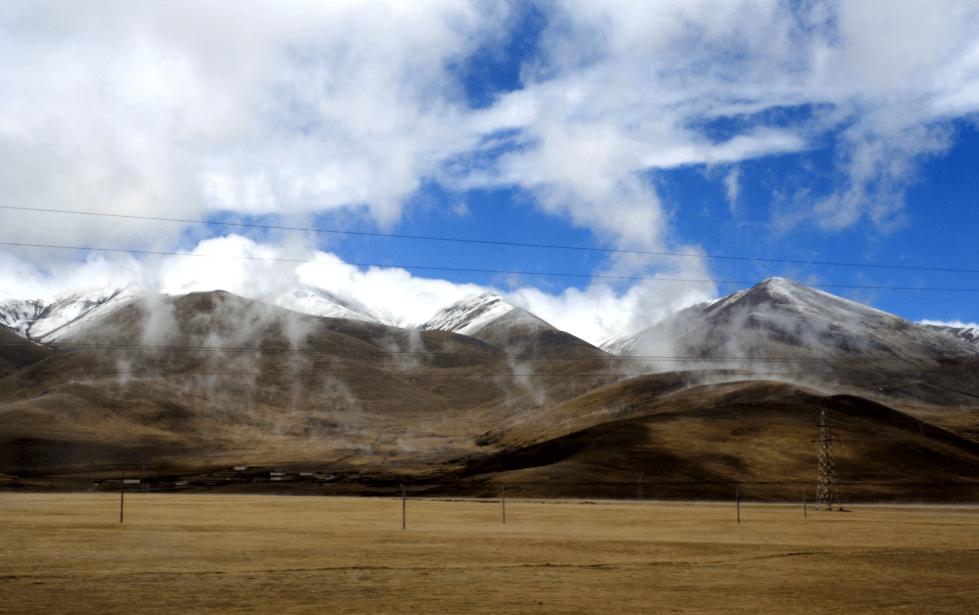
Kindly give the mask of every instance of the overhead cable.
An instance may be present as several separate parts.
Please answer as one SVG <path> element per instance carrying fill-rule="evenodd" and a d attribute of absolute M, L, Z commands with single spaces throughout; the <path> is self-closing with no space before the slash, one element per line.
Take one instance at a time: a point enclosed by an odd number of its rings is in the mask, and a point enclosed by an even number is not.
<path fill-rule="evenodd" d="M 582 251 L 616 254 L 626 254 L 646 256 L 659 256 L 793 264 L 938 272 L 957 273 L 979 273 L 977 269 L 948 268 L 848 262 L 767 258 L 748 256 L 740 256 L 617 249 L 597 247 L 530 243 L 481 239 L 459 238 L 344 230 L 309 227 L 296 227 L 249 223 L 172 218 L 96 212 L 39 208 L 30 208 L 4 205 L 0 205 L 0 209 L 103 217 L 107 217 L 192 224 L 307 232 L 342 235 L 486 245 Z M 873 288 L 871 287 L 852 287 L 856 288 Z"/>
<path fill-rule="evenodd" d="M 294 348 L 195 346 L 122 344 L 88 343 L 67 343 L 51 342 L 49 346 L 60 349 L 95 350 L 126 350 L 237 353 L 326 355 L 379 355 L 401 357 L 424 357 L 435 358 L 448 357 L 524 359 L 539 359 L 569 361 L 597 360 L 614 362 L 623 361 L 645 362 L 650 361 L 662 362 L 683 361 L 698 362 L 782 363 L 805 362 L 825 362 L 839 357 L 729 357 L 679 356 L 657 355 L 616 355 L 610 353 L 606 356 L 558 356 L 550 354 L 516 353 L 480 355 L 462 352 L 430 351 L 397 351 L 378 348 L 369 350 L 326 350 Z M 908 358 L 886 358 L 868 357 L 874 364 L 887 363 L 916 363 L 923 360 Z M 37 347 L 37 343 L 26 340 L 22 342 L 0 342 L 0 347 Z M 860 360 L 848 356 L 847 361 Z"/>
<path fill-rule="evenodd" d="M 216 255 L 130 249 L 105 248 L 12 242 L 0 242 L 0 245 L 71 250 L 83 250 L 114 253 L 143 254 L 147 255 L 240 260 L 359 267 L 396 268 L 420 270 L 517 275 L 604 279 L 627 281 L 641 281 L 744 285 L 753 286 L 757 283 L 753 281 L 669 278 L 646 276 L 619 276 L 605 274 L 503 270 L 382 263 L 323 262 L 314 260 L 222 255 Z M 894 286 L 828 284 L 808 284 L 813 288 L 865 289 L 884 291 L 978 292 L 979 288 L 902 287 Z"/>

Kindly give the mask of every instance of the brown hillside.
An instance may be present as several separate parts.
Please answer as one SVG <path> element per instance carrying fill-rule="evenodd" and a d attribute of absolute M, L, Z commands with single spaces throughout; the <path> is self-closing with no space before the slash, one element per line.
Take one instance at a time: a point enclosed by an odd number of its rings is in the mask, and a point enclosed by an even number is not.
<path fill-rule="evenodd" d="M 633 497 L 637 470 L 651 481 L 699 483 L 695 486 L 659 485 L 659 497 L 727 497 L 733 480 L 772 484 L 745 486 L 754 498 L 790 498 L 802 481 L 815 479 L 815 418 L 825 406 L 839 432 L 838 456 L 841 481 L 969 482 L 978 474 L 976 445 L 955 435 L 979 434 L 979 404 L 968 405 L 968 386 L 956 393 L 970 366 L 955 374 L 867 372 L 867 385 L 840 388 L 836 375 L 849 365 L 827 363 L 809 385 L 775 382 L 732 370 L 683 371 L 624 378 L 643 369 L 634 361 L 572 350 L 524 360 L 484 341 L 442 331 L 413 331 L 371 323 L 309 316 L 222 292 L 139 299 L 60 340 L 62 351 L 0 379 L 0 474 L 14 475 L 24 485 L 86 477 L 90 463 L 102 475 L 137 466 L 145 453 L 160 484 L 243 490 L 274 488 L 314 492 L 385 493 L 403 477 L 437 486 L 417 487 L 432 493 L 491 493 L 501 479 L 522 495 Z M 955 500 L 963 493 L 890 486 L 867 487 L 859 497 Z M 324 484 L 309 480 L 270 485 L 269 467 L 335 476 L 361 476 Z M 260 468 L 245 475 L 228 470 L 240 465 Z M 939 397 L 956 403 L 954 407 L 933 402 Z"/>
<path fill-rule="evenodd" d="M 522 446 L 513 445 L 494 455 L 472 462 L 464 474 L 472 481 L 506 481 L 509 491 L 567 497 L 635 497 L 637 472 L 643 471 L 647 497 L 672 498 L 732 498 L 735 480 L 746 483 L 744 494 L 754 499 L 792 500 L 801 497 L 802 483 L 815 484 L 819 411 L 826 409 L 834 434 L 837 475 L 844 501 L 939 499 L 970 501 L 979 494 L 979 444 L 866 399 L 842 395 L 826 396 L 781 383 L 752 382 L 696 387 L 675 395 L 645 400 L 621 412 L 633 417 L 608 421 L 552 439 Z M 973 487 L 927 485 L 963 482 Z"/>
<path fill-rule="evenodd" d="M 52 351 L 38 344 L 29 341 L 3 326 L 0 326 L 0 377 L 38 362 L 52 355 Z"/>

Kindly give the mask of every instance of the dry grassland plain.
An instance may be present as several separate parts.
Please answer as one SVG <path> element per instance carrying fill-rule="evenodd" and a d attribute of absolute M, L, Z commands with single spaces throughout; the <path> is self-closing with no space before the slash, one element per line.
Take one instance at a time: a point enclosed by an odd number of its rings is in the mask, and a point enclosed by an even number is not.
<path fill-rule="evenodd" d="M 803 513 L 800 505 L 742 505 L 739 525 L 734 505 L 508 500 L 506 524 L 501 523 L 501 502 L 407 500 L 407 530 L 401 530 L 401 500 L 316 497 L 128 494 L 125 500 L 125 523 L 119 524 L 119 497 L 108 494 L 0 494 L 0 613 L 437 613 L 961 613 L 979 613 L 979 508 L 857 506 L 851 513 Z"/>

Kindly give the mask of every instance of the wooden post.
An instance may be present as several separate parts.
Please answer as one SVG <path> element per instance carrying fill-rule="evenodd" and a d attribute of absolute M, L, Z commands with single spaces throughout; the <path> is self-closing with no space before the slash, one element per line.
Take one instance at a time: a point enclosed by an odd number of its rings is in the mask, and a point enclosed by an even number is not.
<path fill-rule="evenodd" d="M 505 524 L 506 522 L 506 508 L 505 483 L 501 483 L 502 493 L 502 523 Z"/>
<path fill-rule="evenodd" d="M 807 484 L 803 483 L 803 502 L 804 514 L 804 518 L 807 518 L 807 511 L 806 490 L 806 485 Z"/>
<path fill-rule="evenodd" d="M 402 520 L 402 529 L 405 530 L 406 528 L 406 493 L 405 486 L 404 482 L 401 483 L 402 489 L 402 500 L 403 508 L 402 513 L 403 511 Z"/>
<path fill-rule="evenodd" d="M 737 521 L 740 525 L 740 504 L 739 485 L 739 481 L 736 481 L 736 494 L 737 516 Z"/>
<path fill-rule="evenodd" d="M 120 492 L 120 523 L 123 523 L 124 507 L 124 497 L 125 475 L 123 471 L 122 476 Z"/>

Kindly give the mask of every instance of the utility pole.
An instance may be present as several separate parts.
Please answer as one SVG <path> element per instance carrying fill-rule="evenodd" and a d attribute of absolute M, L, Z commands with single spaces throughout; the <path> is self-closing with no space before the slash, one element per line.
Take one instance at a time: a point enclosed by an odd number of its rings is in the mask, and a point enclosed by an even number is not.
<path fill-rule="evenodd" d="M 505 524 L 506 522 L 506 502 L 505 487 L 505 483 L 501 483 L 502 503 L 502 523 Z"/>
<path fill-rule="evenodd" d="M 823 505 L 828 512 L 832 510 L 834 503 L 838 504 L 839 498 L 835 474 L 835 462 L 831 443 L 837 439 L 831 433 L 826 417 L 826 411 L 823 407 L 818 423 L 819 433 L 818 476 L 816 499 L 816 511 Z"/>
<path fill-rule="evenodd" d="M 736 495 L 737 517 L 737 523 L 740 524 L 740 498 L 739 481 L 736 481 Z"/>

